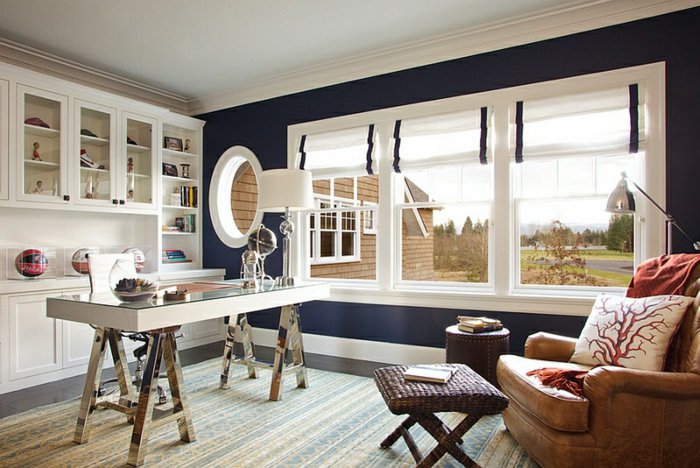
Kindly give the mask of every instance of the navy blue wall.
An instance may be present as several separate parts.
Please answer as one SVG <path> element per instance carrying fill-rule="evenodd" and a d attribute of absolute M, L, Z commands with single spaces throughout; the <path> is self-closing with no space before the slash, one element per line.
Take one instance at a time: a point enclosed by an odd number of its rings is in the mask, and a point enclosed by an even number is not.
<path fill-rule="evenodd" d="M 700 42 L 697 35 L 700 28 L 700 7 L 675 13 L 578 34 L 336 85 L 201 115 L 207 122 L 204 131 L 204 194 L 208 193 L 208 183 L 218 158 L 231 145 L 247 146 L 258 156 L 264 169 L 286 167 L 287 126 L 294 124 L 384 108 L 662 61 L 667 64 L 667 208 L 692 236 L 700 238 L 700 218 L 696 215 L 700 198 L 700 155 L 697 149 L 700 102 Z M 302 307 L 304 332 L 333 336 L 438 347 L 444 346 L 444 328 L 454 323 L 456 315 L 470 311 L 429 308 L 385 306 L 346 303 L 314 302 Z M 585 321 L 583 317 L 488 312 L 489 316 L 500 318 L 512 332 L 510 348 L 520 354 L 526 335 L 541 330 L 577 336 Z M 228 248 L 219 241 L 211 225 L 205 196 L 203 222 L 204 267 L 225 267 L 230 277 L 238 277 L 241 251 Z M 270 311 L 251 316 L 254 325 L 276 328 L 277 312 Z M 266 270 L 274 276 L 281 272 L 281 254 L 278 249 L 266 262 Z M 678 234 L 674 239 L 674 251 L 691 252 L 691 244 Z M 277 232 L 279 216 L 265 215 L 264 223 Z"/>

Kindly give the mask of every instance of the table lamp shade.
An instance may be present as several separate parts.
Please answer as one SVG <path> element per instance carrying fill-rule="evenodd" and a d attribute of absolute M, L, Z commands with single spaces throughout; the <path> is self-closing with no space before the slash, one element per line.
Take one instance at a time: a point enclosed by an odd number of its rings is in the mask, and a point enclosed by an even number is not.
<path fill-rule="evenodd" d="M 261 172 L 258 208 L 265 212 L 277 212 L 310 210 L 314 208 L 313 190 L 311 172 L 297 169 L 274 169 Z"/>

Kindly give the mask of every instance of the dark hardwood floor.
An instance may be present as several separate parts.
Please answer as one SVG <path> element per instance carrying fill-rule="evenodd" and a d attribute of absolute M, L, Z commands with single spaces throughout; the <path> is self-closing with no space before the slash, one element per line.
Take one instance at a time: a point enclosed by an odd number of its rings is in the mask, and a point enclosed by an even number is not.
<path fill-rule="evenodd" d="M 26 411 L 30 409 L 79 397 L 82 393 L 85 381 L 85 374 L 0 395 L 0 418 Z M 371 377 L 375 369 L 389 364 L 340 358 L 317 354 L 305 353 L 308 367 L 318 369 L 361 376 Z M 223 341 L 179 351 L 181 365 L 185 366 L 222 356 L 223 346 Z M 274 348 L 256 346 L 256 355 L 259 359 L 272 361 L 274 353 Z M 104 379 L 110 378 L 114 375 L 112 369 L 106 369 L 103 374 Z M 131 370 L 133 374 L 135 363 L 131 363 Z"/>

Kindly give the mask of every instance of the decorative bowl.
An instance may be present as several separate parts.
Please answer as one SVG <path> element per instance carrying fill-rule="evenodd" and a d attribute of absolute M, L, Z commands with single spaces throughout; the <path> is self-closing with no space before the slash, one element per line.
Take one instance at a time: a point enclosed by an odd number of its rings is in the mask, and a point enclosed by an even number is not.
<path fill-rule="evenodd" d="M 147 300 L 155 296 L 158 290 L 158 282 L 143 278 L 133 277 L 131 278 L 122 278 L 118 280 L 116 284 L 112 284 L 111 287 L 112 292 L 117 299 L 124 302 L 135 302 Z"/>

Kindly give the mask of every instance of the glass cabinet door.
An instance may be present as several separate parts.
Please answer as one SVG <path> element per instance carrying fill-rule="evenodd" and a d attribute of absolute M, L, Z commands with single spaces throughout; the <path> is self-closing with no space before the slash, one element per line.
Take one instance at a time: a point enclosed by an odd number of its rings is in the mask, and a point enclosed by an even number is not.
<path fill-rule="evenodd" d="M 126 133 L 123 137 L 125 141 L 125 150 L 121 151 L 122 159 L 119 180 L 120 187 L 118 191 L 120 200 L 124 200 L 127 206 L 135 208 L 155 208 L 156 173 L 156 143 L 154 129 L 157 121 L 149 118 L 128 113 L 124 113 L 124 126 Z"/>
<path fill-rule="evenodd" d="M 69 198 L 67 183 L 66 160 L 68 136 L 66 130 L 68 97 L 61 95 L 20 85 L 18 85 L 18 115 L 17 150 L 18 172 L 16 192 L 19 200 L 50 202 L 68 202 Z"/>
<path fill-rule="evenodd" d="M 119 203 L 114 187 L 115 178 L 114 171 L 115 167 L 116 129 L 116 113 L 114 109 L 99 105 L 82 101 L 76 101 L 76 144 L 73 155 L 74 161 L 78 170 L 73 172 L 77 179 L 73 181 L 74 189 L 77 189 L 77 199 L 80 204 L 105 205 Z"/>

